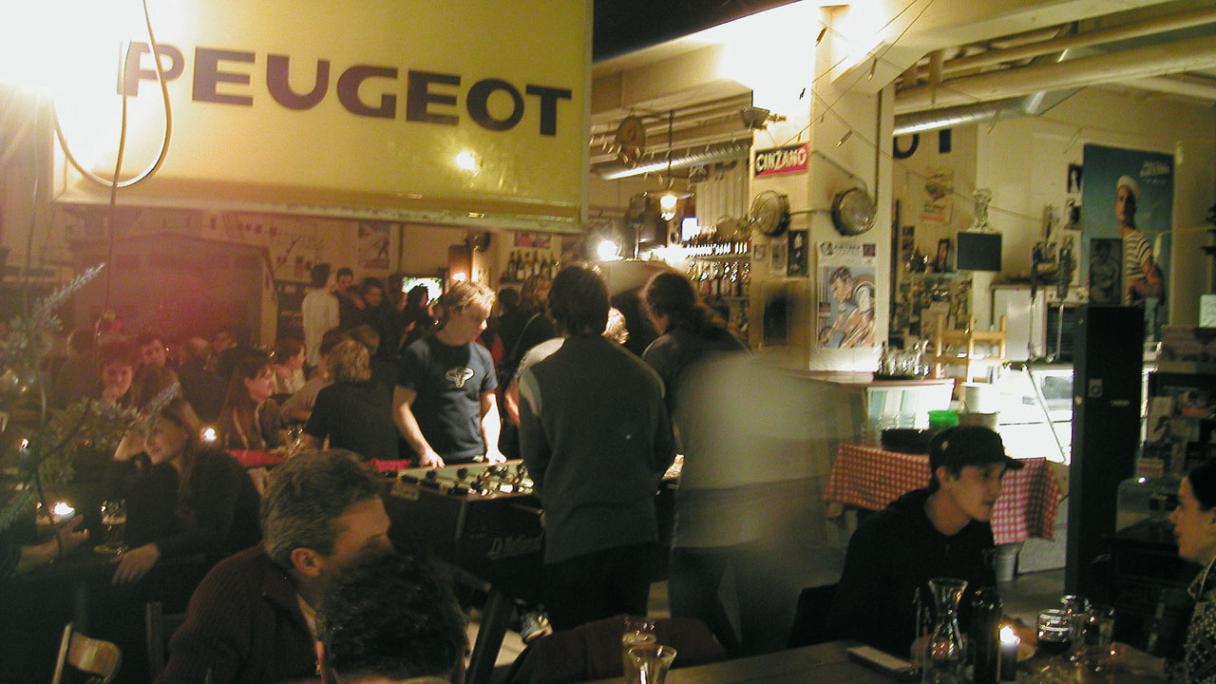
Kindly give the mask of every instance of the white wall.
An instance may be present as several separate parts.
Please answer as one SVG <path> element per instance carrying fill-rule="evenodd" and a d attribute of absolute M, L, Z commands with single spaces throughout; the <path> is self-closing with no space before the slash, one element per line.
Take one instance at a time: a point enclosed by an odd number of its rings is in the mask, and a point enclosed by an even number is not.
<path fill-rule="evenodd" d="M 1168 285 L 1171 323 L 1197 323 L 1197 298 L 1206 288 L 1210 260 L 1196 247 L 1205 242 L 1204 214 L 1216 200 L 1216 148 L 1213 143 L 1216 132 L 1216 114 L 1211 107 L 1138 91 L 1127 94 L 1111 90 L 1084 89 L 1040 117 L 1001 121 L 989 132 L 987 123 L 977 126 L 976 184 L 993 189 L 990 223 L 1004 234 L 1003 255 L 1004 275 L 1025 276 L 1029 273 L 1031 248 L 1040 235 L 1043 206 L 1053 204 L 1058 211 L 1065 205 L 1067 165 L 1081 163 L 1083 146 L 1090 143 L 1175 154 L 1181 148 L 1183 160 L 1176 164 L 1174 218 L 1175 239 Z"/>

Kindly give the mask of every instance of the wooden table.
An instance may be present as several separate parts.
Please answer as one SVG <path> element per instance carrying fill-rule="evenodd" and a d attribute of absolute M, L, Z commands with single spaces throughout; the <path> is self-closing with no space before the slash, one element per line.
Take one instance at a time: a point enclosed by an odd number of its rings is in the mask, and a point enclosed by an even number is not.
<path fill-rule="evenodd" d="M 674 670 L 668 674 L 666 684 L 749 684 L 806 682 L 817 684 L 890 683 L 898 680 L 879 671 L 851 660 L 845 650 L 856 642 L 837 641 L 778 652 L 770 654 Z M 1082 673 L 1078 680 L 1083 684 L 1146 684 L 1164 682 L 1165 678 L 1140 671 L 1131 671 L 1125 667 L 1117 667 L 1112 671 L 1100 674 Z M 1143 653 L 1128 648 L 1128 665 L 1143 657 Z M 592 684 L 621 684 L 621 677 L 598 680 Z M 1023 663 L 1021 668 L 1028 668 L 1030 663 Z"/>
<path fill-rule="evenodd" d="M 852 661 L 844 650 L 856 643 L 840 641 L 793 649 L 765 655 L 731 660 L 700 666 L 672 670 L 666 680 L 668 684 L 720 684 L 813 682 L 818 684 L 887 683 L 895 680 L 880 672 Z M 599 680 L 594 684 L 621 684 L 621 677 Z"/>

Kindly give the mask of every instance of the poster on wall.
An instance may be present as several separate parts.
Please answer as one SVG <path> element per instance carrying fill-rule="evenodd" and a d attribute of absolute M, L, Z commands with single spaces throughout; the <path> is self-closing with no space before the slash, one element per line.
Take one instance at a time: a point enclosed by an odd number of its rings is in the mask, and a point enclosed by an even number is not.
<path fill-rule="evenodd" d="M 1145 306 L 1146 339 L 1159 339 L 1160 328 L 1167 319 L 1164 286 L 1168 272 L 1169 234 L 1172 222 L 1173 180 L 1174 161 L 1172 155 L 1155 152 L 1116 148 L 1087 144 L 1083 151 L 1082 194 L 1084 198 L 1082 221 L 1084 243 L 1092 248 L 1096 239 L 1122 239 L 1120 262 L 1121 266 L 1120 304 Z M 1086 254 L 1082 265 L 1085 270 L 1093 254 Z"/>
<path fill-rule="evenodd" d="M 922 205 L 920 216 L 922 222 L 947 224 L 951 221 L 954 189 L 954 171 L 950 169 L 937 169 L 929 168 L 926 172 L 922 193 Z"/>
<path fill-rule="evenodd" d="M 818 244 L 817 279 L 818 294 L 816 328 L 818 346 L 825 348 L 852 348 L 871 347 L 875 346 L 876 245 L 872 243 L 845 243 L 823 242 Z"/>
<path fill-rule="evenodd" d="M 1090 241 L 1088 271 L 1089 303 L 1097 305 L 1119 305 L 1122 299 L 1120 289 L 1122 278 L 1122 240 L 1111 238 L 1095 238 Z"/>
<path fill-rule="evenodd" d="M 363 221 L 358 224 L 357 249 L 357 258 L 360 270 L 365 271 L 387 271 L 390 267 L 390 227 L 394 224 L 387 222 Z"/>

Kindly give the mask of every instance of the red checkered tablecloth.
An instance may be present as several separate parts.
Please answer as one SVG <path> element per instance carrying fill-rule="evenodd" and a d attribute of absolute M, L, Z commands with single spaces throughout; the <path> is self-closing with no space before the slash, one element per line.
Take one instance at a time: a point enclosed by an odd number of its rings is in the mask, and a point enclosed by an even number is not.
<path fill-rule="evenodd" d="M 282 452 L 262 450 L 244 450 L 232 449 L 227 452 L 231 455 L 247 469 L 252 468 L 272 466 L 285 462 L 286 458 Z M 411 463 L 407 460 L 392 460 L 372 459 L 372 463 L 379 473 L 394 472 L 409 468 Z"/>
<path fill-rule="evenodd" d="M 845 444 L 840 447 L 831 471 L 824 495 L 824 500 L 871 510 L 881 510 L 904 493 L 928 486 L 929 476 L 928 456 L 907 454 L 854 444 Z M 1025 468 L 1007 472 L 1003 479 L 1001 497 L 997 500 L 991 523 L 996 544 L 1007 544 L 1025 541 L 1030 536 L 1051 539 L 1061 492 L 1057 481 L 1046 458 L 1023 459 Z"/>

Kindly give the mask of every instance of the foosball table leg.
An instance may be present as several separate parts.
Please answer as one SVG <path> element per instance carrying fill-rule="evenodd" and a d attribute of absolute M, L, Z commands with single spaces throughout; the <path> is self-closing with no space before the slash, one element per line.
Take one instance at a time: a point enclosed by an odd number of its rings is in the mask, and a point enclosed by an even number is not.
<path fill-rule="evenodd" d="M 467 684 L 489 684 L 498 654 L 514 608 L 514 602 L 505 594 L 491 587 L 483 611 L 483 618 L 478 631 L 465 680 Z"/>

